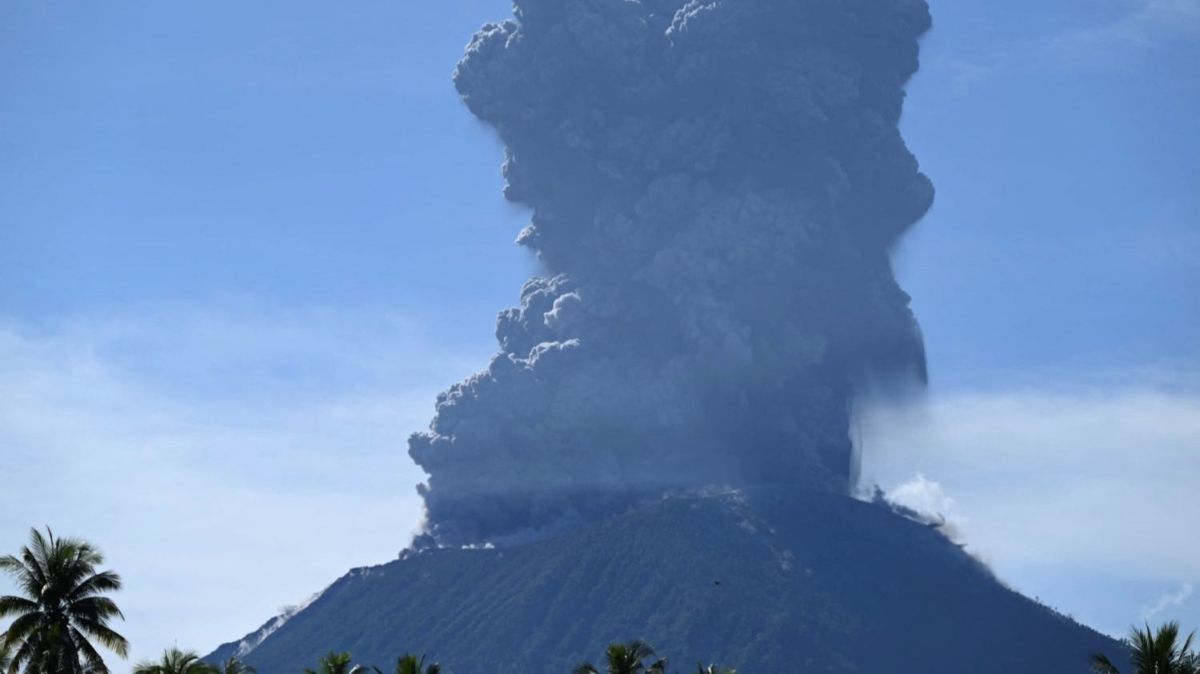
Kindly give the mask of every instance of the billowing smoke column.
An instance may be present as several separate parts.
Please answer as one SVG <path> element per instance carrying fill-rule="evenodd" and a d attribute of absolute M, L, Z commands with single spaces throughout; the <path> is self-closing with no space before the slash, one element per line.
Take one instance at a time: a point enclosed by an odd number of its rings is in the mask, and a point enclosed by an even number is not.
<path fill-rule="evenodd" d="M 431 430 L 410 439 L 410 454 L 431 476 L 423 486 L 430 537 L 447 545 L 505 541 L 550 532 L 610 511 L 636 494 L 687 486 L 783 484 L 805 489 L 845 490 L 855 477 L 848 423 L 854 382 L 865 373 L 924 373 L 923 348 L 907 298 L 894 279 L 887 250 L 930 206 L 934 190 L 897 132 L 906 81 L 918 70 L 918 38 L 931 24 L 925 0 L 516 0 L 514 20 L 486 26 L 475 36 L 456 72 L 456 85 L 473 114 L 496 128 L 507 147 L 506 197 L 534 211 L 518 242 L 536 251 L 546 271 L 522 290 L 521 307 L 501 313 L 496 330 L 501 350 L 484 372 L 440 395 Z"/>

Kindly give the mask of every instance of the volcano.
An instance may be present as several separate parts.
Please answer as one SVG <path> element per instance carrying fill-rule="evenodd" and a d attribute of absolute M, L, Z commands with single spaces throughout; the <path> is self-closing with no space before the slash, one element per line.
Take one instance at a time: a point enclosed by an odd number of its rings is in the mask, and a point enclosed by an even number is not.
<path fill-rule="evenodd" d="M 220 647 L 206 659 L 214 661 L 237 655 L 267 674 L 301 671 L 331 649 L 352 651 L 357 662 L 385 665 L 406 651 L 424 652 L 455 674 L 503 671 L 564 674 L 584 659 L 597 660 L 608 642 L 640 638 L 674 660 L 670 671 L 691 671 L 698 660 L 719 662 L 745 673 L 821 672 L 921 674 L 1055 674 L 1086 670 L 1089 653 L 1119 654 L 1119 646 L 1110 639 L 1002 585 L 987 568 L 929 524 L 906 517 L 881 502 L 868 503 L 837 495 L 766 490 L 672 494 L 554 538 L 500 549 L 428 549 L 380 566 L 352 570 L 299 612 L 271 621 L 259 632 Z"/>
<path fill-rule="evenodd" d="M 908 297 L 895 279 L 889 252 L 933 204 L 934 190 L 898 130 L 907 82 L 919 69 L 919 40 L 933 22 L 925 0 L 515 0 L 513 18 L 480 29 L 454 74 L 466 108 L 494 129 L 506 148 L 504 196 L 532 213 L 517 242 L 534 252 L 542 269 L 522 288 L 520 306 L 499 314 L 497 353 L 485 370 L 440 395 L 431 428 L 410 438 L 409 454 L 423 470 L 424 529 L 396 562 L 352 571 L 306 605 L 215 651 L 211 660 L 237 654 L 266 674 L 298 671 L 330 649 L 351 651 L 360 662 L 386 664 L 405 651 L 425 652 L 458 674 L 504 671 L 561 674 L 616 640 L 644 639 L 688 670 L 699 659 L 755 673 L 1046 674 L 1085 670 L 1090 652 L 1119 650 L 1113 641 L 1009 589 L 933 524 L 880 499 L 857 500 L 857 454 L 848 429 L 861 381 L 921 387 L 927 375 L 923 340 Z"/>

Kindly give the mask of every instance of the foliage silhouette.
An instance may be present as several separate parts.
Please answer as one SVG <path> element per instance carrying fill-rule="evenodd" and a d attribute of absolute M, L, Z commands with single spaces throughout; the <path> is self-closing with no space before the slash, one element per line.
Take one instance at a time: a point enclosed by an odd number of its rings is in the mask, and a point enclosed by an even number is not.
<path fill-rule="evenodd" d="M 438 663 L 432 663 L 427 666 L 425 664 L 425 655 L 419 657 L 413 654 L 406 654 L 398 659 L 394 670 L 395 674 L 440 674 L 441 668 Z M 378 674 L 383 674 L 382 670 L 377 667 L 371 667 Z"/>
<path fill-rule="evenodd" d="M 315 671 L 311 669 L 305 669 L 305 674 L 364 674 L 369 669 L 360 665 L 352 665 L 352 655 L 347 652 L 337 652 L 331 651 L 320 659 L 319 664 L 320 669 Z"/>
<path fill-rule="evenodd" d="M 1134 668 L 1131 674 L 1200 674 L 1200 656 L 1191 650 L 1194 632 L 1180 642 L 1180 628 L 1177 622 L 1172 621 L 1164 624 L 1155 632 L 1147 623 L 1144 628 L 1132 627 L 1126 641 L 1130 649 L 1130 661 Z M 1094 654 L 1091 659 L 1093 671 L 1097 674 L 1121 674 L 1120 670 L 1104 654 Z"/>
<path fill-rule="evenodd" d="M 57 538 L 48 527 L 45 534 L 31 528 L 30 541 L 18 554 L 0 557 L 0 570 L 13 577 L 22 596 L 0 596 L 0 618 L 15 617 L 5 633 L 0 636 L 0 647 L 8 650 L 10 659 L 6 670 L 11 674 L 23 670 L 28 673 L 52 672 L 56 674 L 110 674 L 93 641 L 124 658 L 128 653 L 128 641 L 109 626 L 110 620 L 124 617 L 112 599 L 101 595 L 120 590 L 121 578 L 113 571 L 97 571 L 104 558 L 99 550 L 85 540 L 74 538 Z"/>
<path fill-rule="evenodd" d="M 166 649 L 158 662 L 145 661 L 137 663 L 132 674 L 219 674 L 220 670 L 216 667 L 202 661 L 197 653 L 190 651 L 183 651 L 176 647 Z"/>
<path fill-rule="evenodd" d="M 627 644 L 615 643 L 610 645 L 606 650 L 605 656 L 607 666 L 606 674 L 639 674 L 644 672 L 648 674 L 665 674 L 667 663 L 666 659 L 658 659 L 648 666 L 644 662 L 655 657 L 655 652 L 649 644 L 639 640 L 635 640 Z M 574 668 L 574 674 L 602 674 L 593 664 L 585 662 Z"/>

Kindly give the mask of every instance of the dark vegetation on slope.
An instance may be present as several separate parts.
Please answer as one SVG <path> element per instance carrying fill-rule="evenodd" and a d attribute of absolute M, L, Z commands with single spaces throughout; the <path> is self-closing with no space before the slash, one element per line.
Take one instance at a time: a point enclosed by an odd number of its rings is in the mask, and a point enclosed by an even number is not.
<path fill-rule="evenodd" d="M 433 549 L 382 566 L 353 570 L 245 656 L 263 674 L 301 671 L 332 647 L 367 662 L 384 662 L 407 649 L 420 648 L 455 674 L 503 671 L 562 674 L 590 655 L 597 645 L 641 637 L 665 653 L 694 655 L 748 672 L 877 672 L 925 674 L 1053 673 L 1079 671 L 1092 652 L 1120 653 L 1117 643 L 1004 587 L 983 566 L 930 526 L 901 517 L 887 508 L 829 494 L 788 494 L 761 490 L 747 495 L 673 497 L 556 538 L 520 546 L 489 550 Z M 212 661 L 229 657 L 237 646 L 229 643 L 208 657 Z"/>

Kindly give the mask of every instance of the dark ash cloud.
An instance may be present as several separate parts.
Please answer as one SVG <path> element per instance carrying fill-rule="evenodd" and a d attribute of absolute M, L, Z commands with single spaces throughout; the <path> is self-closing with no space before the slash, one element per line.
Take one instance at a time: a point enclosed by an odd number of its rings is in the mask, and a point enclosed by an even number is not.
<path fill-rule="evenodd" d="M 507 148 L 505 196 L 532 209 L 532 221 L 518 239 L 541 259 L 545 274 L 526 283 L 519 308 L 501 313 L 496 331 L 501 350 L 486 371 L 442 394 L 429 432 L 412 436 L 409 453 L 431 476 L 423 486 L 430 535 L 444 545 L 499 542 L 567 527 L 628 503 L 629 493 L 708 484 L 788 484 L 807 489 L 846 490 L 856 476 L 848 426 L 855 380 L 866 373 L 924 375 L 923 348 L 907 296 L 894 280 L 887 250 L 931 205 L 934 190 L 898 133 L 905 84 L 918 68 L 918 38 L 931 24 L 925 0 L 516 0 L 513 20 L 486 26 L 473 38 L 454 78 L 469 110 L 496 129 Z"/>

